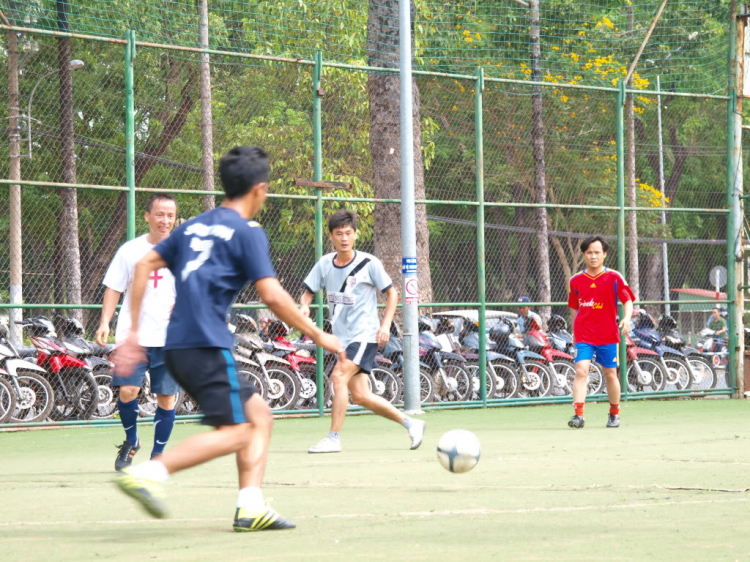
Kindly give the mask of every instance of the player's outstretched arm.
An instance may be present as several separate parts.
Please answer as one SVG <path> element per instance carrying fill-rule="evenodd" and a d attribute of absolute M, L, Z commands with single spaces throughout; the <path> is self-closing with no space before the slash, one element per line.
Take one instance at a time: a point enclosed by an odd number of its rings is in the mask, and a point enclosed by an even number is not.
<path fill-rule="evenodd" d="M 331 352 L 339 354 L 340 359 L 345 359 L 345 352 L 338 338 L 325 332 L 317 327 L 308 316 L 303 315 L 297 307 L 293 298 L 283 288 L 275 277 L 265 277 L 255 282 L 255 287 L 264 303 L 270 308 L 279 319 L 296 328 L 309 337 L 318 345 Z"/>
<path fill-rule="evenodd" d="M 383 346 L 389 341 L 390 331 L 390 327 L 397 308 L 399 298 L 398 291 L 392 286 L 386 293 L 387 298 L 384 316 L 380 328 L 377 333 L 377 342 L 379 346 Z"/>
<path fill-rule="evenodd" d="M 98 345 L 105 346 L 109 335 L 109 324 L 120 299 L 121 293 L 109 287 L 106 290 L 104 295 L 99 326 L 95 334 L 95 340 Z"/>
<path fill-rule="evenodd" d="M 309 290 L 305 289 L 300 297 L 300 304 L 299 311 L 303 316 L 310 317 L 310 311 L 309 307 L 312 302 L 314 298 L 314 293 L 310 292 Z"/>
<path fill-rule="evenodd" d="M 624 312 L 624 316 L 619 324 L 619 328 L 622 335 L 626 334 L 630 331 L 630 327 L 631 319 L 633 311 L 633 301 L 629 300 L 623 303 Z"/>
<path fill-rule="evenodd" d="M 132 374 L 137 364 L 142 362 L 144 358 L 144 349 L 139 345 L 138 332 L 142 303 L 149 276 L 154 271 L 168 265 L 157 251 L 152 250 L 137 263 L 134 269 L 134 276 L 129 289 L 131 312 L 131 329 L 126 340 L 118 349 L 115 355 L 115 363 L 118 374 L 126 377 Z"/>

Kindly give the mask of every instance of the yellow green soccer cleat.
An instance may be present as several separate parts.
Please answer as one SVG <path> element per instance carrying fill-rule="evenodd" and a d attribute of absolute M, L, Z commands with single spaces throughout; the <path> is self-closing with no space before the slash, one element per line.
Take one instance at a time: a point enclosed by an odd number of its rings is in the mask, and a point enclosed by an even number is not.
<path fill-rule="evenodd" d="M 245 508 L 237 508 L 234 521 L 233 528 L 235 532 L 250 532 L 268 530 L 279 530 L 296 528 L 296 524 L 283 518 L 271 508 L 268 506 L 265 512 L 253 515 L 249 514 Z"/>
<path fill-rule="evenodd" d="M 120 490 L 140 503 L 147 512 L 154 517 L 162 519 L 167 517 L 166 506 L 164 502 L 165 495 L 162 483 L 132 475 L 128 469 L 124 469 L 120 476 L 116 477 L 114 481 Z"/>

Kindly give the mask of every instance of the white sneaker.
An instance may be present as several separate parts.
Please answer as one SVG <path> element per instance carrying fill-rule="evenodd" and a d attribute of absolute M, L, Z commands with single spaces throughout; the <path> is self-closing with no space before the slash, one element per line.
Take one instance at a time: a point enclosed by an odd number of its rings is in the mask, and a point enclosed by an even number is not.
<path fill-rule="evenodd" d="M 334 439 L 329 437 L 325 437 L 316 445 L 308 449 L 308 453 L 332 453 L 341 452 L 342 449 L 340 439 Z"/>
<path fill-rule="evenodd" d="M 411 426 L 408 431 L 408 433 L 411 439 L 411 450 L 417 449 L 420 445 L 423 438 L 426 425 L 426 422 L 421 420 L 413 420 Z"/>

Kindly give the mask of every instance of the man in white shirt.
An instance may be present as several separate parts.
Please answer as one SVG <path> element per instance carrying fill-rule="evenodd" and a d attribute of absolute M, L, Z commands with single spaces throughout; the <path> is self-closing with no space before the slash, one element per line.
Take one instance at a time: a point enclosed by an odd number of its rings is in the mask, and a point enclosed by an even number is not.
<path fill-rule="evenodd" d="M 170 314 L 175 302 L 174 278 L 168 268 L 163 268 L 151 273 L 144 297 L 139 334 L 139 342 L 145 349 L 146 353 L 143 362 L 138 365 L 133 375 L 126 378 L 114 373 L 112 387 L 119 387 L 118 409 L 126 437 L 119 450 L 115 463 L 116 470 L 120 471 L 130 465 L 141 444 L 137 434 L 137 421 L 139 412 L 138 397 L 146 372 L 150 373 L 150 390 L 157 395 L 157 407 L 154 419 L 155 436 L 151 459 L 162 453 L 171 433 L 175 418 L 175 398 L 179 391 L 179 386 L 167 370 L 163 353 Z M 107 288 L 104 296 L 100 324 L 95 337 L 98 345 L 104 345 L 109 335 L 109 323 L 122 294 L 126 293 L 117 322 L 115 337 L 117 346 L 127 339 L 131 325 L 130 298 L 127 290 L 133 278 L 135 265 L 158 243 L 168 237 L 174 226 L 177 210 L 175 199 L 169 195 L 158 194 L 150 197 L 147 203 L 144 218 L 149 227 L 148 233 L 127 242 L 119 248 L 102 282 Z"/>
<path fill-rule="evenodd" d="M 329 238 L 336 251 L 321 257 L 303 282 L 304 290 L 300 300 L 300 311 L 307 317 L 315 292 L 325 289 L 330 311 L 333 334 L 338 337 L 346 351 L 346 359 L 338 361 L 331 375 L 334 391 L 330 432 L 319 443 L 309 449 L 308 453 L 333 453 L 341 451 L 340 433 L 346 413 L 349 392 L 355 404 L 362 406 L 385 418 L 401 424 L 407 429 L 411 442 L 411 450 L 421 445 L 426 423 L 404 415 L 386 400 L 370 391 L 367 378 L 375 362 L 378 345 L 385 345 L 389 338 L 389 330 L 398 302 L 398 294 L 380 260 L 373 255 L 354 250 L 358 217 L 351 210 L 341 209 L 329 218 Z M 377 309 L 377 291 L 386 295 L 387 301 L 383 321 L 379 321 Z"/>
<path fill-rule="evenodd" d="M 532 321 L 536 323 L 540 330 L 542 327 L 542 319 L 536 312 L 531 311 L 530 307 L 526 304 L 526 306 L 520 306 L 518 309 L 518 317 L 517 321 L 519 332 L 524 333 L 531 328 Z M 531 302 L 529 296 L 522 296 L 517 299 L 517 303 L 529 303 Z"/>

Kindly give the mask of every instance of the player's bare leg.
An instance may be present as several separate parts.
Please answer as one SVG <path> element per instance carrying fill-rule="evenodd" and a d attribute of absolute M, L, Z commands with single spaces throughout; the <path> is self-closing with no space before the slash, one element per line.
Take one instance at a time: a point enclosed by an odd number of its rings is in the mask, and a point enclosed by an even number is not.
<path fill-rule="evenodd" d="M 617 368 L 613 367 L 611 368 L 604 368 L 603 370 L 607 386 L 607 392 L 610 405 L 609 417 L 608 420 L 607 427 L 614 428 L 619 427 L 620 422 L 619 417 L 619 409 L 621 390 L 620 381 Z"/>
<path fill-rule="evenodd" d="M 575 414 L 568 423 L 569 426 L 575 428 L 582 428 L 584 425 L 583 411 L 587 389 L 590 366 L 591 360 L 582 360 L 575 363 L 576 374 L 572 386 L 573 402 L 575 410 Z"/>
<path fill-rule="evenodd" d="M 349 384 L 353 377 L 360 371 L 360 367 L 348 359 L 337 363 L 334 367 L 331 377 L 334 393 L 332 409 L 331 432 L 340 433 L 343 426 L 348 405 L 349 391 Z"/>
<path fill-rule="evenodd" d="M 381 416 L 401 424 L 405 419 L 404 415 L 385 399 L 372 393 L 368 384 L 366 373 L 362 372 L 350 378 L 348 388 L 356 405 L 364 407 Z"/>
<path fill-rule="evenodd" d="M 245 403 L 245 414 L 250 421 L 250 444 L 236 453 L 240 489 L 250 487 L 261 487 L 264 474 L 274 421 L 272 412 L 267 404 L 257 392 Z"/>

